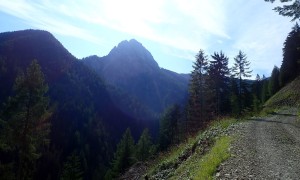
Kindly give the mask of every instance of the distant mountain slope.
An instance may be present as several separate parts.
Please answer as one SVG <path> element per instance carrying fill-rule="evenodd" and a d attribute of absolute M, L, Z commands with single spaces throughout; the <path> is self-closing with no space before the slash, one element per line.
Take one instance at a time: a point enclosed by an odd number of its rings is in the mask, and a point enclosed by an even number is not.
<path fill-rule="evenodd" d="M 12 93 L 12 87 L 17 74 L 28 66 L 33 59 L 37 59 L 45 75 L 46 81 L 49 85 L 49 94 L 53 103 L 57 101 L 60 107 L 57 109 L 71 109 L 74 107 L 68 107 L 71 103 L 77 104 L 80 102 L 89 104 L 101 117 L 106 118 L 112 121 L 113 117 L 118 116 L 118 112 L 120 112 L 120 117 L 114 119 L 121 124 L 126 125 L 117 131 L 123 133 L 123 129 L 135 121 L 135 117 L 130 117 L 119 109 L 116 104 L 117 98 L 128 99 L 126 102 L 134 101 L 127 97 L 121 97 L 120 93 L 116 90 L 112 91 L 117 94 L 108 93 L 108 88 L 98 76 L 87 68 L 64 48 L 60 42 L 56 40 L 54 36 L 45 31 L 33 30 L 24 30 L 26 31 L 21 31 L 2 33 L 0 35 L 0 82 L 4 85 L 0 92 L 0 102 L 4 102 L 7 97 Z M 138 104 L 134 109 L 139 109 Z M 114 130 L 119 129 L 116 126 Z"/>
<path fill-rule="evenodd" d="M 265 105 L 267 107 L 273 108 L 285 106 L 296 106 L 300 107 L 300 76 L 298 77 L 290 83 L 288 84 L 279 91 L 266 102 Z"/>
<path fill-rule="evenodd" d="M 149 51 L 140 43 L 135 40 L 131 40 L 129 41 L 122 41 L 118 46 L 113 48 L 107 56 L 101 58 L 96 56 L 91 56 L 83 59 L 84 64 L 93 69 L 105 80 L 105 82 L 114 86 L 134 97 L 151 110 L 159 114 L 167 107 L 175 103 L 181 104 L 185 102 L 187 97 L 188 82 L 189 76 L 187 75 L 183 75 L 164 69 L 160 68 Z"/>
<path fill-rule="evenodd" d="M 55 109 L 51 118 L 51 152 L 51 163 L 49 157 L 45 158 L 44 165 L 55 163 L 58 167 L 47 167 L 53 169 L 58 169 L 63 166 L 63 163 L 72 152 L 81 152 L 80 156 L 85 162 L 89 169 L 85 170 L 85 178 L 90 180 L 94 173 L 104 173 L 113 154 L 113 148 L 116 144 L 127 127 L 131 128 L 135 138 L 137 138 L 145 127 L 155 128 L 154 122 L 147 122 L 132 116 L 133 113 L 126 113 L 126 111 L 135 109 L 140 115 L 144 111 L 140 105 L 130 98 L 122 94 L 112 94 L 107 90 L 109 89 L 96 73 L 92 71 L 68 52 L 54 36 L 48 32 L 37 30 L 26 30 L 13 32 L 0 33 L 0 114 L 4 103 L 13 93 L 13 86 L 15 79 L 20 72 L 26 69 L 33 59 L 37 59 L 45 76 L 45 79 L 49 87 L 48 93 L 51 105 Z M 129 106 L 125 110 L 118 108 L 117 103 L 126 104 Z M 52 177 L 58 176 L 60 171 L 53 171 Z M 44 177 L 47 175 L 43 174 L 40 176 Z"/>

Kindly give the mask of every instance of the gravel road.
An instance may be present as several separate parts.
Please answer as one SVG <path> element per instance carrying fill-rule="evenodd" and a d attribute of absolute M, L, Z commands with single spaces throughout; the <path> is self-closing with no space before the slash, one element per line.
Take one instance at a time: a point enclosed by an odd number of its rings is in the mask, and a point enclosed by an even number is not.
<path fill-rule="evenodd" d="M 247 122 L 241 124 L 237 129 L 237 137 L 230 150 L 233 155 L 228 160 L 221 164 L 215 177 L 217 179 L 300 179 L 300 124 L 299 119 L 297 116 L 297 110 L 294 108 L 290 108 L 264 118 L 253 118 Z"/>

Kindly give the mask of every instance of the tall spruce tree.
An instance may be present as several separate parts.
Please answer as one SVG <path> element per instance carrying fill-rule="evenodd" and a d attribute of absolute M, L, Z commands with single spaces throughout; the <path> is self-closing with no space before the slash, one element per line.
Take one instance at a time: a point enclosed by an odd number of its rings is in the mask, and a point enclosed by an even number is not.
<path fill-rule="evenodd" d="M 189 89 L 189 95 L 188 116 L 188 124 L 187 124 L 189 131 L 191 134 L 195 133 L 204 125 L 206 120 L 207 120 L 207 116 L 205 116 L 206 110 L 207 107 L 205 106 L 206 96 L 206 92 L 207 88 L 205 80 L 208 66 L 208 60 L 203 50 L 200 50 L 196 56 L 196 60 L 194 63 L 193 67 L 194 69 L 191 74 L 191 77 Z"/>
<path fill-rule="evenodd" d="M 82 165 L 80 159 L 80 157 L 74 152 L 69 156 L 68 156 L 67 160 L 64 164 L 63 174 L 62 175 L 61 180 L 82 180 L 83 174 Z"/>
<path fill-rule="evenodd" d="M 299 51 L 300 43 L 300 28 L 298 24 L 296 23 L 292 30 L 289 34 L 285 41 L 283 51 L 283 59 L 282 64 L 280 70 L 280 83 L 281 87 L 282 87 L 293 80 L 299 75 L 300 75 L 300 49 Z"/>
<path fill-rule="evenodd" d="M 268 87 L 270 97 L 271 96 L 275 94 L 280 88 L 279 81 L 280 71 L 278 67 L 276 66 L 275 65 L 272 71 L 271 78 L 270 76 Z"/>
<path fill-rule="evenodd" d="M 232 68 L 232 76 L 238 79 L 238 100 L 239 106 L 238 111 L 240 115 L 244 105 L 241 103 L 243 102 L 242 97 L 246 97 L 242 94 L 246 95 L 244 91 L 241 90 L 248 88 L 246 87 L 242 87 L 246 85 L 244 84 L 243 83 L 243 78 L 251 77 L 252 70 L 251 72 L 250 67 L 250 62 L 248 61 L 247 60 L 246 54 L 245 54 L 240 50 L 238 54 L 234 59 L 234 64 Z"/>
<path fill-rule="evenodd" d="M 265 103 L 269 98 L 270 97 L 269 92 L 268 83 L 269 85 L 269 79 L 264 79 L 262 82 L 262 87 L 261 96 L 262 100 L 261 98 L 262 103 Z"/>
<path fill-rule="evenodd" d="M 160 122 L 159 135 L 159 146 L 160 150 L 166 150 L 169 146 L 178 142 L 178 135 L 179 131 L 178 126 L 179 120 L 181 117 L 180 108 L 178 105 L 174 105 L 174 106 L 169 107 L 164 113 L 161 118 Z"/>
<path fill-rule="evenodd" d="M 36 160 L 40 157 L 42 150 L 48 146 L 49 140 L 47 137 L 50 129 L 48 120 L 51 114 L 48 109 L 49 99 L 45 95 L 49 87 L 44 83 L 44 76 L 36 60 L 34 60 L 27 69 L 26 73 L 19 76 L 16 79 L 14 87 L 15 95 L 10 98 L 3 113 L 4 120 L 6 123 L 6 127 L 4 132 L 6 136 L 6 144 L 13 153 L 16 159 L 12 161 L 15 165 L 15 174 L 17 179 L 32 179 L 36 166 Z"/>
<path fill-rule="evenodd" d="M 253 111 L 256 113 L 258 113 L 261 108 L 261 98 L 262 92 L 261 94 L 262 89 L 262 85 L 261 78 L 259 74 L 257 74 L 256 77 L 255 81 L 252 85 L 252 94 L 253 98 L 252 101 Z"/>
<path fill-rule="evenodd" d="M 214 55 L 211 56 L 213 60 L 210 61 L 210 64 L 208 70 L 208 81 L 209 88 L 212 93 L 210 96 L 210 100 L 209 100 L 212 105 L 212 107 L 214 110 L 214 114 L 218 116 L 221 114 L 225 114 L 229 112 L 230 110 L 229 88 L 229 71 L 230 73 L 228 66 L 228 57 L 226 57 L 222 51 L 219 53 L 215 52 Z"/>
<path fill-rule="evenodd" d="M 134 146 L 134 140 L 131 134 L 131 132 L 129 128 L 127 128 L 120 141 L 117 146 L 117 149 L 114 155 L 114 159 L 112 165 L 112 169 L 108 173 L 106 176 L 108 179 L 112 178 L 116 178 L 118 175 L 126 170 L 126 168 L 130 167 L 136 160 Z"/>
<path fill-rule="evenodd" d="M 238 116 L 240 112 L 239 105 L 239 91 L 238 86 L 236 80 L 237 79 L 231 78 L 230 85 L 230 97 L 231 107 L 231 111 L 234 116 Z"/>
<path fill-rule="evenodd" d="M 149 131 L 148 129 L 144 129 L 137 144 L 136 151 L 136 153 L 137 159 L 143 161 L 150 157 L 152 154 L 154 150 L 154 149 L 151 136 L 150 137 Z"/>

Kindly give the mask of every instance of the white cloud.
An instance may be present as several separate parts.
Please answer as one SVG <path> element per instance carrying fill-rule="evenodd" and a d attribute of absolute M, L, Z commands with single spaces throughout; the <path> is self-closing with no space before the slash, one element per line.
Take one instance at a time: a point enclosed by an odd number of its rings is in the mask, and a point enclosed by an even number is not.
<path fill-rule="evenodd" d="M 70 18 L 74 21 L 78 20 L 89 23 L 106 27 L 161 43 L 179 49 L 197 51 L 199 47 L 205 49 L 209 36 L 214 35 L 223 38 L 229 38 L 225 30 L 224 18 L 221 1 L 213 2 L 202 0 L 188 0 L 184 1 L 156 0 L 149 1 L 143 0 L 128 0 L 124 1 L 114 0 L 107 0 L 67 1 L 51 1 L 47 0 L 39 1 L 12 0 L 10 1 L 1 1 L 0 10 L 25 20 L 31 23 L 36 27 L 40 28 L 44 26 L 50 30 L 65 35 L 72 35 L 89 40 L 95 39 L 94 36 L 89 36 L 88 29 L 74 25 L 65 19 Z M 75 31 L 68 32 L 72 27 Z M 67 27 L 61 28 L 62 24 Z"/>
<path fill-rule="evenodd" d="M 132 37 L 144 38 L 163 45 L 168 46 L 171 50 L 166 51 L 162 50 L 162 53 L 166 53 L 173 57 L 178 57 L 191 60 L 200 48 L 205 50 L 207 54 L 221 50 L 228 53 L 231 59 L 241 49 L 248 55 L 248 59 L 252 61 L 252 66 L 270 72 L 274 64 L 280 66 L 282 44 L 290 28 L 289 20 L 277 15 L 272 9 L 274 5 L 263 1 L 229 0 L 216 0 L 212 1 L 206 0 L 124 0 L 80 0 L 76 1 L 56 0 L 42 0 L 38 1 L 30 0 L 0 0 L 0 11 L 4 12 L 17 17 L 37 28 L 45 29 L 58 34 L 80 38 L 95 43 L 102 44 L 106 41 L 110 41 L 109 37 L 101 36 L 101 32 L 97 33 L 90 28 L 96 27 L 98 31 L 104 28 L 128 34 Z"/>
<path fill-rule="evenodd" d="M 65 20 L 58 17 L 53 17 L 48 13 L 52 14 L 50 10 L 48 11 L 44 4 L 31 3 L 27 3 L 27 1 L 21 0 L 16 0 L 12 1 L 0 1 L 0 10 L 8 14 L 10 14 L 19 18 L 25 20 L 25 22 L 33 26 L 33 27 L 45 30 L 67 36 L 71 36 L 89 41 L 97 44 L 103 41 L 98 37 L 92 36 L 87 30 L 81 27 L 77 26 L 65 21 Z"/>
<path fill-rule="evenodd" d="M 236 26 L 234 27 L 240 27 L 234 31 L 236 35 L 234 36 L 235 40 L 231 48 L 236 51 L 236 53 L 240 50 L 244 51 L 248 56 L 248 60 L 251 61 L 251 65 L 254 71 L 253 74 L 264 72 L 265 74 L 269 76 L 275 64 L 280 67 L 282 59 L 282 51 L 283 43 L 288 33 L 291 29 L 292 24 L 287 18 L 279 16 L 273 11 L 273 5 L 267 3 L 257 7 L 255 2 L 248 2 L 248 6 L 257 8 L 254 14 L 250 7 L 250 9 L 243 7 L 239 8 L 244 12 L 239 14 L 242 16 L 237 20 L 244 25 L 242 27 Z M 247 19 L 245 17 L 253 17 Z"/>

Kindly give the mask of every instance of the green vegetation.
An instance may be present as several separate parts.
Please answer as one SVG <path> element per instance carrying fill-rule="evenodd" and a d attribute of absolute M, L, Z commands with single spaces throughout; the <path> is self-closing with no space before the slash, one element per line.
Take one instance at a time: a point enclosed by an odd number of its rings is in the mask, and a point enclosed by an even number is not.
<path fill-rule="evenodd" d="M 231 125 L 239 122 L 237 119 L 233 118 L 223 118 L 225 119 L 217 120 L 213 121 L 212 125 L 210 126 L 214 127 L 218 128 L 216 127 L 221 127 L 222 129 L 226 129 Z"/>
<path fill-rule="evenodd" d="M 62 176 L 61 180 L 82 180 L 83 178 L 82 179 L 83 172 L 82 167 L 79 156 L 74 153 L 73 153 L 66 159 L 68 160 L 64 163 L 64 167 Z"/>
<path fill-rule="evenodd" d="M 283 60 L 281 68 L 274 67 L 271 78 L 257 76 L 255 81 L 242 79 L 250 76 L 249 63 L 241 50 L 236 57 L 233 68 L 228 67 L 229 58 L 222 52 L 216 52 L 208 58 L 201 49 L 197 55 L 191 76 L 187 106 L 182 99 L 180 105 L 171 106 L 162 114 L 159 124 L 157 115 L 138 101 L 124 93 L 116 94 L 117 88 L 108 92 L 108 88 L 98 75 L 79 62 L 71 55 L 49 34 L 43 36 L 44 32 L 37 36 L 31 31 L 32 35 L 27 36 L 25 32 L 20 32 L 21 36 L 12 35 L 13 39 L 0 44 L 1 49 L 5 50 L 0 55 L 0 79 L 1 85 L 0 102 L 6 102 L 0 105 L 0 179 L 50 179 L 104 179 L 116 178 L 136 162 L 149 160 L 152 165 L 148 170 L 149 177 L 160 179 L 166 178 L 175 179 L 211 179 L 217 166 L 229 156 L 228 147 L 233 138 L 225 136 L 229 127 L 246 116 L 259 113 L 263 106 L 262 115 L 276 113 L 277 109 L 287 106 L 300 106 L 300 64 L 299 37 L 300 27 L 296 24 L 288 36 L 284 45 Z M 163 86 L 153 86 L 157 90 L 161 88 L 166 90 L 161 92 L 156 100 L 152 102 L 153 98 L 149 99 L 156 112 L 177 101 L 167 101 L 175 98 L 178 94 L 172 87 L 187 87 L 182 85 L 172 86 L 163 80 Z M 157 91 L 148 90 L 144 92 L 150 84 L 142 78 L 136 86 L 144 100 L 144 94 Z M 24 74 L 16 75 L 28 66 L 32 56 L 37 56 L 42 67 L 34 60 Z M 150 134 L 157 131 L 160 124 L 158 137 L 157 144 L 153 144 Z M 175 74 L 165 72 L 175 81 L 179 77 Z M 13 43 L 15 45 L 24 44 L 17 48 L 9 47 L 5 44 Z M 49 109 L 49 104 L 54 105 L 53 116 Z M 159 72 L 154 73 L 154 79 L 160 77 Z M 141 136 L 140 131 L 147 126 L 150 130 L 145 129 Z M 46 44 L 44 50 L 40 48 L 41 44 Z M 133 129 L 132 135 L 129 128 L 125 131 L 128 126 Z M 148 159 L 157 154 L 158 158 Z M 221 117 L 235 117 L 239 120 L 228 118 Z M 156 120 L 146 122 L 147 118 Z M 133 142 L 140 136 L 137 144 Z M 21 61 L 23 56 L 27 58 Z M 45 73 L 45 81 L 42 69 Z"/>
<path fill-rule="evenodd" d="M 238 97 L 238 115 L 241 115 L 242 109 L 244 109 L 245 103 L 242 97 L 245 97 L 248 93 L 247 88 L 245 83 L 243 83 L 243 78 L 250 77 L 252 72 L 250 69 L 250 63 L 251 62 L 247 61 L 246 53 L 245 55 L 242 51 L 239 51 L 238 55 L 234 58 L 234 64 L 232 68 L 232 76 L 238 79 L 238 85 L 236 89 L 238 89 L 238 90 L 237 94 L 233 94 L 233 97 Z M 234 103 L 236 100 L 231 101 Z"/>
<path fill-rule="evenodd" d="M 148 169 L 147 176 L 151 179 L 159 178 L 178 179 L 188 179 L 196 177 L 196 175 L 199 175 L 199 169 L 202 164 L 202 159 L 207 158 L 208 154 L 217 155 L 214 159 L 220 159 L 214 161 L 214 164 L 209 164 L 211 165 L 217 166 L 216 162 L 225 160 L 225 150 L 229 155 L 228 148 L 230 143 L 232 139 L 232 137 L 222 136 L 222 132 L 229 128 L 232 125 L 238 122 L 240 122 L 235 119 L 228 118 L 223 120 L 213 121 L 207 129 L 199 133 L 198 136 L 191 138 L 186 142 L 182 143 L 178 146 L 174 146 L 168 151 L 160 154 L 158 158 L 153 162 L 152 166 Z M 209 158 L 204 161 L 210 160 Z M 224 151 L 220 151 L 224 148 Z"/>
<path fill-rule="evenodd" d="M 32 178 L 37 167 L 37 161 L 41 156 L 43 151 L 47 150 L 49 143 L 48 135 L 50 130 L 49 118 L 51 115 L 50 111 L 48 110 L 49 100 L 45 95 L 48 91 L 48 87 L 44 80 L 44 76 L 39 65 L 35 59 L 27 69 L 26 73 L 20 75 L 16 78 L 14 87 L 15 95 L 9 99 L 4 109 L 1 122 L 0 130 L 1 134 L 0 143 L 1 145 L 0 150 L 0 154 L 5 154 L 7 163 L 0 163 L 1 168 L 11 168 L 11 169 L 0 174 L 0 179 L 5 179 L 12 174 L 16 174 L 14 178 L 19 179 L 26 177 L 25 179 L 30 179 Z M 14 172 L 16 173 L 11 173 L 10 171 Z"/>
<path fill-rule="evenodd" d="M 286 86 L 284 87 L 267 101 L 265 104 L 265 109 L 275 108 L 287 106 L 300 106 L 300 90 L 299 92 L 300 86 L 300 77 L 297 78 Z"/>
<path fill-rule="evenodd" d="M 189 138 L 187 141 L 182 143 L 178 145 L 175 145 L 169 148 L 169 150 L 164 152 L 160 152 L 158 158 L 156 158 L 156 159 L 152 165 L 148 170 L 147 174 L 152 175 L 156 174 L 157 173 L 161 170 L 163 169 L 167 169 L 171 167 L 174 167 L 175 165 L 178 161 L 178 157 L 188 153 L 196 143 L 197 142 L 197 138 Z"/>
<path fill-rule="evenodd" d="M 277 92 L 280 90 L 280 82 L 279 84 L 280 71 L 278 67 L 276 66 L 274 66 L 269 82 L 268 88 L 269 90 L 269 94 L 272 96 Z"/>
<path fill-rule="evenodd" d="M 166 150 L 169 146 L 173 144 L 177 144 L 179 141 L 179 120 L 181 116 L 180 108 L 178 105 L 174 105 L 167 109 L 163 115 L 162 116 L 160 122 L 159 137 L 158 141 L 160 150 Z"/>
<path fill-rule="evenodd" d="M 149 133 L 149 130 L 147 129 L 145 129 L 142 133 L 138 142 L 136 146 L 136 155 L 137 159 L 143 161 L 147 159 L 156 151 L 154 145 L 153 147 L 152 139 Z"/>
<path fill-rule="evenodd" d="M 292 18 L 292 21 L 294 21 L 300 18 L 300 11 L 299 13 L 300 6 L 299 2 L 296 0 L 280 0 L 282 4 L 290 1 L 293 1 L 293 3 L 289 4 L 285 4 L 282 6 L 278 6 L 274 8 L 275 11 L 279 13 L 279 15 L 290 17 Z M 267 2 L 272 2 L 272 3 L 276 1 L 277 0 L 264 0 Z"/>
<path fill-rule="evenodd" d="M 124 170 L 132 165 L 136 161 L 135 154 L 135 150 L 133 137 L 132 137 L 130 129 L 128 128 L 123 135 L 122 139 L 120 141 L 117 146 L 117 149 L 114 156 L 113 164 L 112 168 L 106 175 L 106 179 L 109 179 L 117 177 L 120 173 L 124 172 Z"/>
<path fill-rule="evenodd" d="M 202 158 L 199 164 L 200 164 L 199 167 L 200 165 L 199 171 L 195 177 L 195 179 L 204 180 L 212 179 L 217 167 L 219 166 L 221 162 L 225 161 L 226 159 L 230 157 L 229 148 L 232 138 L 228 137 L 229 136 L 224 136 L 217 140 L 215 144 L 212 148 L 211 151 Z"/>

